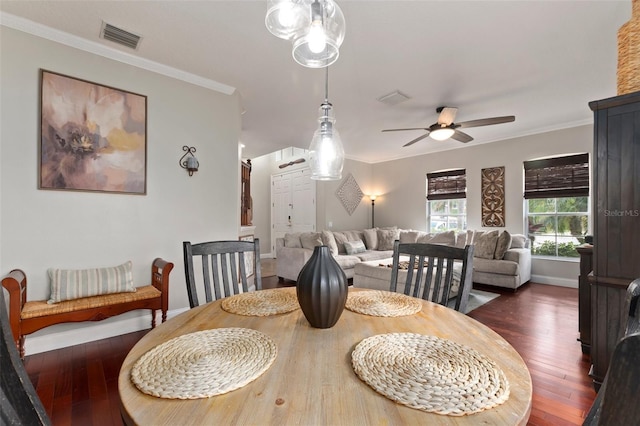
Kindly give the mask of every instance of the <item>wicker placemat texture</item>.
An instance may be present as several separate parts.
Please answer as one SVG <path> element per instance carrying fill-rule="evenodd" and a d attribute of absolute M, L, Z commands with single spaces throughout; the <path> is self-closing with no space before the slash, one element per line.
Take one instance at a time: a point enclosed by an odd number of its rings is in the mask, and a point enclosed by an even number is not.
<path fill-rule="evenodd" d="M 422 307 L 421 301 L 403 294 L 377 290 L 349 293 L 345 307 L 350 310 L 355 312 L 372 316 L 387 317 L 392 317 L 412 315 L 420 311 Z"/>
<path fill-rule="evenodd" d="M 379 393 L 396 402 L 420 410 L 444 415 L 459 416 L 477 413 L 494 407 L 506 401 L 510 393 L 509 384 L 503 371 L 489 358 L 473 349 L 452 341 L 436 337 L 411 333 L 392 333 L 372 336 L 361 341 L 352 352 L 352 363 L 355 373 L 366 383 Z"/>
<path fill-rule="evenodd" d="M 277 348 L 275 342 L 265 334 L 255 330 L 243 328 L 220 328 L 187 334 L 172 339 L 153 348 L 137 360 L 132 369 L 131 380 L 140 391 L 153 396 L 170 399 L 198 399 L 226 393 L 242 387 L 256 379 L 270 367 L 277 355 Z"/>
<path fill-rule="evenodd" d="M 300 308 L 296 295 L 283 289 L 266 290 L 243 293 L 226 298 L 222 300 L 221 305 L 222 309 L 228 312 L 248 316 L 267 316 L 291 312 Z"/>

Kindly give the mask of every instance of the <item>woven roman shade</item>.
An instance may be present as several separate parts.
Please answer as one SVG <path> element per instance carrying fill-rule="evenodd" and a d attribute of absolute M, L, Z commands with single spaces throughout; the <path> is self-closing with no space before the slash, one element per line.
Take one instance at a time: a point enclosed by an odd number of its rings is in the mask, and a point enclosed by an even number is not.
<path fill-rule="evenodd" d="M 537 160 L 524 162 L 525 181 L 524 199 L 571 197 L 589 196 L 589 162 L 588 153 Z"/>
<path fill-rule="evenodd" d="M 459 170 L 454 170 L 432 173 L 427 173 L 428 184 L 427 199 L 431 201 L 434 200 L 453 199 L 466 198 L 466 169 L 457 169 Z"/>

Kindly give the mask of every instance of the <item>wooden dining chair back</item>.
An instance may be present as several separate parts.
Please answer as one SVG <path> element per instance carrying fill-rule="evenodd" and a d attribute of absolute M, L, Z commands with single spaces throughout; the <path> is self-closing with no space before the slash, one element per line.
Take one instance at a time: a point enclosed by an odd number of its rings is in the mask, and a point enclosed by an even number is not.
<path fill-rule="evenodd" d="M 474 247 L 469 245 L 464 248 L 460 248 L 436 244 L 420 243 L 401 243 L 396 239 L 394 246 L 390 291 L 397 292 L 401 268 L 406 270 L 406 278 L 404 278 L 404 294 L 428 300 L 449 307 L 453 296 L 452 292 L 456 280 L 458 281 L 457 292 L 454 309 L 461 312 L 466 313 L 469 295 L 472 285 L 473 257 Z M 400 259 L 408 257 L 408 263 Z"/>
<path fill-rule="evenodd" d="M 628 286 L 623 310 L 628 314 L 621 316 L 623 323 L 621 328 L 624 332 L 622 337 L 618 342 L 612 355 L 607 373 L 589 412 L 584 421 L 583 426 L 640 424 L 640 405 L 636 402 L 640 391 L 640 279 L 636 279 Z"/>
<path fill-rule="evenodd" d="M 206 302 L 209 302 L 243 292 L 262 289 L 259 239 L 257 238 L 253 241 L 215 241 L 192 244 L 187 241 L 183 243 L 183 249 L 187 290 L 191 309 L 199 305 L 198 288 L 202 289 L 200 293 L 204 293 Z M 195 271 L 199 266 L 203 275 L 198 275 Z"/>
<path fill-rule="evenodd" d="M 4 289 L 0 286 L 0 372 L 0 425 L 50 425 L 51 423 L 41 402 L 28 376 L 15 343 L 11 329 L 4 294 Z"/>

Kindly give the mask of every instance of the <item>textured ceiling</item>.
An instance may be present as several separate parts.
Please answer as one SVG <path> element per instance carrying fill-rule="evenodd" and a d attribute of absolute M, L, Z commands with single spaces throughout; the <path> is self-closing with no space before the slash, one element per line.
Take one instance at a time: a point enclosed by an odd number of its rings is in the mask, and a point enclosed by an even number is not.
<path fill-rule="evenodd" d="M 616 95 L 617 30 L 631 15 L 631 0 L 477 1 L 387 1 L 339 0 L 348 27 L 338 60 L 329 70 L 329 98 L 334 107 L 347 158 L 376 162 L 466 146 L 456 141 L 437 142 L 428 138 L 404 149 L 401 145 L 420 135 L 420 131 L 381 133 L 384 128 L 429 126 L 437 120 L 436 107 L 443 105 L 459 107 L 457 122 L 502 115 L 516 115 L 516 122 L 467 130 L 475 139 L 471 145 L 589 123 L 593 120 L 587 102 Z M 251 158 L 290 146 L 307 148 L 317 124 L 318 108 L 324 97 L 324 70 L 303 68 L 292 60 L 290 43 L 272 36 L 263 25 L 267 1 L 17 1 L 1 0 L 0 11 L 7 16 L 23 18 L 117 50 L 187 72 L 240 92 L 244 109 L 241 142 L 246 146 L 242 156 Z M 143 36 L 139 49 L 135 52 L 98 38 L 102 20 Z M 391 107 L 375 100 L 397 89 L 410 96 L 410 100 Z"/>

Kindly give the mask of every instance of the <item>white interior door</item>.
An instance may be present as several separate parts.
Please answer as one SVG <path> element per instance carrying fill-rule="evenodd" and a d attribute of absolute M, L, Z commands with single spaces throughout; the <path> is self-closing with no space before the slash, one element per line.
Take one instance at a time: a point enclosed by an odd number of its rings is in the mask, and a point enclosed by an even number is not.
<path fill-rule="evenodd" d="M 272 252 L 275 256 L 275 239 L 283 237 L 285 233 L 296 232 L 306 232 L 315 231 L 316 215 L 316 186 L 314 181 L 310 179 L 311 171 L 307 168 L 271 176 L 272 192 L 271 196 L 272 206 Z"/>

